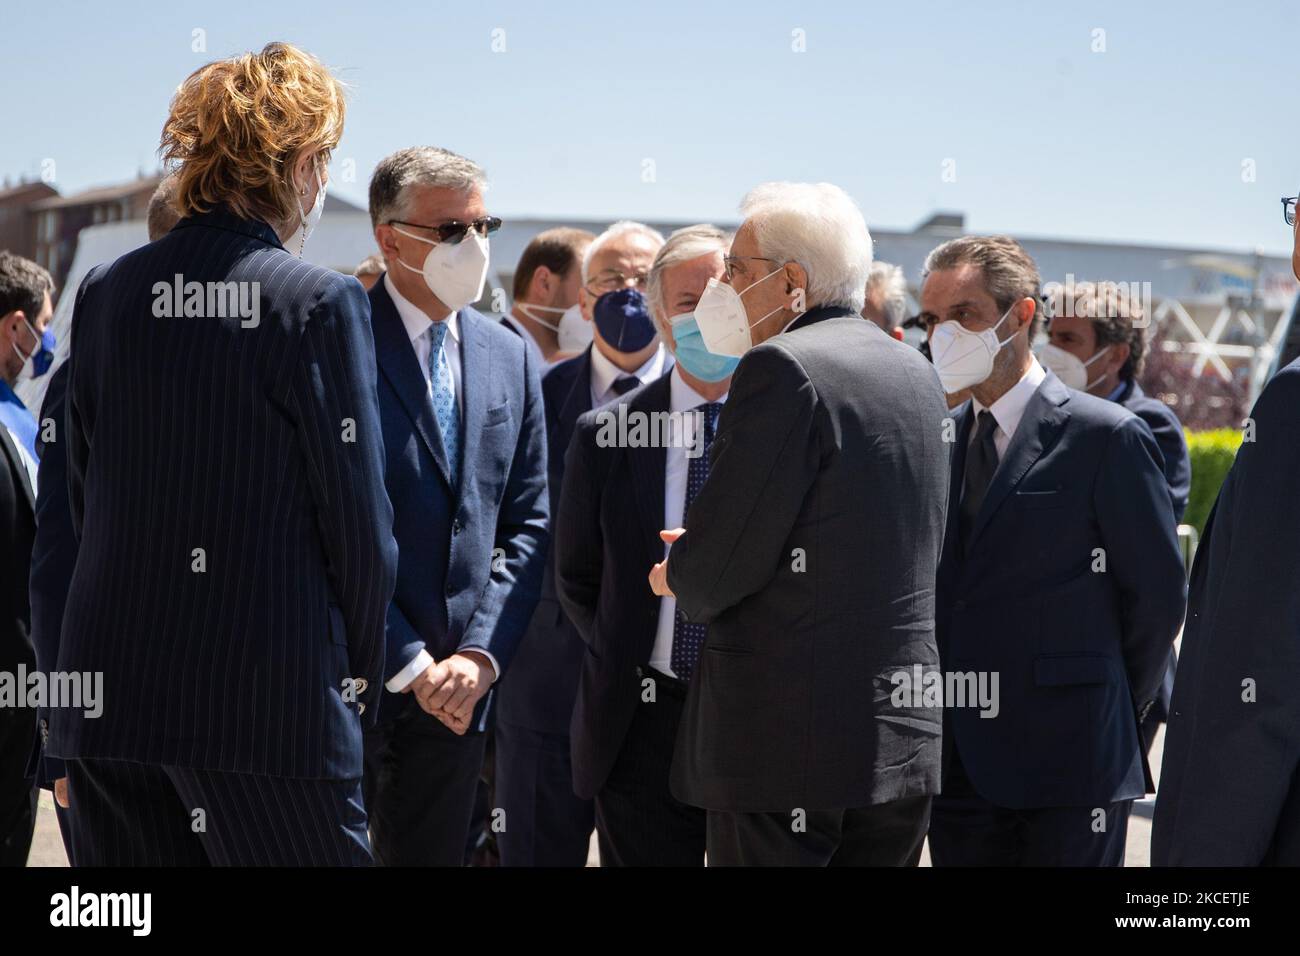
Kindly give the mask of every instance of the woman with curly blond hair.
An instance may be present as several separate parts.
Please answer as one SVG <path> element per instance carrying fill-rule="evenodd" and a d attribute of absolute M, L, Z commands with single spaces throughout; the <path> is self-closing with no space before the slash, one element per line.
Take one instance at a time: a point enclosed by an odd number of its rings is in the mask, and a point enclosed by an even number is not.
<path fill-rule="evenodd" d="M 314 57 L 279 42 L 260 51 L 205 65 L 178 87 L 162 134 L 162 152 L 177 177 L 175 205 L 183 218 L 166 236 L 90 273 L 76 297 L 64 423 L 72 522 L 78 542 L 61 633 L 41 634 L 42 658 L 63 670 L 103 676 L 99 710 L 54 708 L 49 719 L 47 754 L 66 759 L 73 862 L 78 865 L 273 864 L 366 864 L 371 858 L 361 794 L 362 726 L 373 719 L 382 670 L 384 623 L 397 563 L 386 494 L 368 302 L 357 279 L 307 264 L 299 257 L 323 204 L 327 162 L 343 131 L 342 87 Z"/>

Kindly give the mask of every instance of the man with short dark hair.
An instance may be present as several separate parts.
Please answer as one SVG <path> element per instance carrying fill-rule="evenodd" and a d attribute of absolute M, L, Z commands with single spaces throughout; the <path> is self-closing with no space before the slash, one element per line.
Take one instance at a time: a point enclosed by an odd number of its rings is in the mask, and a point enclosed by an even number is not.
<path fill-rule="evenodd" d="M 1143 370 L 1147 351 L 1147 323 L 1141 303 L 1131 298 L 1123 286 L 1112 282 L 1080 283 L 1058 289 L 1051 297 L 1052 315 L 1048 330 L 1050 342 L 1039 354 L 1040 361 L 1070 387 L 1116 402 L 1136 414 L 1149 426 L 1160 450 L 1175 522 L 1180 522 L 1187 505 L 1191 482 L 1190 457 L 1182 426 L 1175 412 L 1162 401 L 1146 395 L 1137 380 Z M 1172 648 L 1157 700 L 1140 725 L 1145 750 L 1149 752 L 1160 724 L 1167 720 L 1177 660 Z"/>
<path fill-rule="evenodd" d="M 33 672 L 37 666 L 31 637 L 28 580 L 35 528 L 34 513 L 36 478 L 36 422 L 12 389 L 28 366 L 45 371 L 52 356 L 41 340 L 52 313 L 51 294 L 55 286 L 48 272 L 31 261 L 5 251 L 0 253 L 0 417 L 0 671 L 16 682 L 19 667 Z M 28 773 L 38 714 L 21 699 L 9 706 L 0 706 L 0 866 L 22 866 L 26 862 L 35 823 L 37 783 Z M 18 694 L 26 694 L 26 684 L 19 684 Z"/>
<path fill-rule="evenodd" d="M 1140 716 L 1155 698 L 1183 612 L 1183 567 L 1158 447 L 1143 421 L 1114 403 L 1069 389 L 1037 362 L 1028 345 L 1038 318 L 1039 277 L 1036 265 L 1020 245 L 1008 237 L 965 236 L 936 247 L 926 260 L 921 306 L 935 364 L 946 392 L 972 391 L 937 434 L 953 445 L 947 525 L 937 583 L 936 627 L 946 692 L 943 787 L 934 803 L 929 838 L 934 865 L 1121 866 L 1131 801 L 1153 788 L 1137 733 Z"/>
<path fill-rule="evenodd" d="M 501 321 L 521 335 L 541 360 L 548 364 L 562 359 L 559 337 L 562 317 L 576 306 L 582 281 L 581 264 L 586 248 L 595 238 L 593 233 L 581 229 L 562 227 L 544 231 L 533 238 L 524 249 L 514 275 L 512 296 L 515 306 Z"/>

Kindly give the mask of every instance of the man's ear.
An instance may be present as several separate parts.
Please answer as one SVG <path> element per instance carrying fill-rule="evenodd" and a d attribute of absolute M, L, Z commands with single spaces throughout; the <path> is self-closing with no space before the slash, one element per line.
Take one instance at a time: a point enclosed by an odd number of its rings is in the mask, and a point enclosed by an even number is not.
<path fill-rule="evenodd" d="M 1117 373 L 1124 365 L 1128 360 L 1131 354 L 1131 346 L 1127 343 L 1121 343 L 1114 346 L 1112 350 L 1113 357 L 1111 361 L 1112 366 Z"/>
<path fill-rule="evenodd" d="M 377 244 L 386 261 L 397 256 L 395 237 L 395 232 L 391 226 L 386 224 L 380 224 L 375 227 L 374 236 Z"/>
<path fill-rule="evenodd" d="M 1037 305 L 1036 300 L 1026 297 L 1019 302 L 1016 308 L 1016 316 L 1021 324 L 1021 328 L 1032 330 L 1032 326 L 1037 310 Z M 1020 330 L 1021 329 L 1017 329 L 1017 334 Z"/>
<path fill-rule="evenodd" d="M 795 311 L 800 311 L 800 303 L 807 304 L 807 273 L 803 266 L 796 262 L 787 262 L 784 267 L 787 286 L 785 292 L 787 296 L 796 296 L 790 307 Z"/>

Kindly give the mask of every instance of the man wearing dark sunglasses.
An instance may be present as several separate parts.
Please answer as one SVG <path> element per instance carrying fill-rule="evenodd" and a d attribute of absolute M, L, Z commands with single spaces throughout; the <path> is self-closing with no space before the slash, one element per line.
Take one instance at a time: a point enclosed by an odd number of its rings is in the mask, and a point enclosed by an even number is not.
<path fill-rule="evenodd" d="M 393 506 L 400 559 L 396 589 L 388 612 L 385 681 L 376 728 L 366 732 L 364 793 L 376 861 L 389 865 L 462 865 L 482 762 L 493 685 L 509 665 L 537 601 L 548 537 L 545 443 L 539 365 L 517 335 L 470 307 L 482 294 L 488 266 L 489 237 L 501 224 L 484 208 L 484 171 L 466 158 L 432 146 L 402 150 L 379 162 L 370 185 L 370 214 L 387 272 L 370 292 L 388 494 Z"/>
<path fill-rule="evenodd" d="M 1296 478 L 1300 470 L 1300 364 L 1298 359 L 1279 371 L 1267 385 L 1243 425 L 1246 434 L 1232 468 L 1222 486 L 1200 542 L 1189 584 L 1188 612 L 1172 699 L 1152 834 L 1152 866 L 1300 866 L 1300 679 L 1300 588 L 1300 509 L 1296 504 Z M 1296 223 L 1296 196 L 1282 199 L 1284 219 L 1293 232 L 1293 271 L 1300 279 L 1300 230 Z"/>

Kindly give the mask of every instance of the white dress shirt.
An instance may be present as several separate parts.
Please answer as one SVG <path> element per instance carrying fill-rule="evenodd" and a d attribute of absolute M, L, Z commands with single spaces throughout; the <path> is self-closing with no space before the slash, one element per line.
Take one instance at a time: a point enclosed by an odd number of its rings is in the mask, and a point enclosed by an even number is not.
<path fill-rule="evenodd" d="M 1035 357 L 1031 356 L 1030 366 L 1018 382 L 988 408 L 997 423 L 994 433 L 994 443 L 998 454 L 1000 467 L 1013 436 L 1020 423 L 1027 405 L 1046 377 L 1046 372 Z M 968 441 L 968 446 L 974 442 L 978 427 L 978 414 L 987 409 L 972 396 L 972 412 L 975 418 Z"/>
<path fill-rule="evenodd" d="M 433 381 L 430 359 L 432 347 L 433 322 L 429 316 L 399 293 L 390 275 L 386 273 L 383 280 L 410 339 L 430 395 L 432 395 Z M 453 312 L 445 319 L 449 329 L 443 343 L 452 377 L 458 410 L 463 419 L 463 379 L 461 358 L 458 313 Z"/>
<path fill-rule="evenodd" d="M 649 360 L 631 374 L 620 369 L 604 356 L 594 344 L 591 349 L 591 362 L 590 389 L 593 409 L 616 399 L 620 395 L 612 386 L 619 377 L 630 374 L 637 378 L 641 384 L 660 378 L 672 365 L 672 356 L 661 341 L 656 351 Z"/>
<path fill-rule="evenodd" d="M 704 425 L 702 414 L 683 414 L 680 420 L 682 432 L 679 442 L 675 433 L 673 447 L 666 449 L 666 464 L 664 488 L 664 530 L 682 526 L 690 460 L 686 452 L 696 447 L 696 430 Z M 671 658 L 676 606 L 675 597 L 661 597 L 657 629 L 649 666 L 665 674 L 676 677 L 671 667 Z M 670 413 L 687 413 L 709 402 L 683 380 L 675 366 L 670 375 Z M 727 394 L 716 400 L 720 404 L 725 403 Z M 669 546 L 664 545 L 666 557 Z"/>
<path fill-rule="evenodd" d="M 383 279 L 409 337 L 430 396 L 432 398 L 433 380 L 430 359 L 432 348 L 433 322 L 430 317 L 398 292 L 389 274 L 385 274 Z M 460 352 L 460 339 L 457 312 L 452 312 L 446 320 L 448 327 L 444 347 L 452 377 L 458 410 L 463 422 L 463 376 Z M 384 685 L 388 690 L 395 693 L 402 691 L 435 661 L 427 650 L 422 649 L 417 656 Z M 492 668 L 494 682 L 500 671 L 498 663 L 493 655 L 483 649 L 474 648 L 488 659 Z"/>
<path fill-rule="evenodd" d="M 539 369 L 546 368 L 547 362 L 541 348 L 533 335 L 523 323 L 511 313 L 506 313 L 504 319 L 523 339 L 527 348 L 532 354 Z"/>
<path fill-rule="evenodd" d="M 29 477 L 34 496 L 37 491 L 37 484 L 38 464 L 17 435 L 12 430 L 5 426 L 7 432 Z"/>

